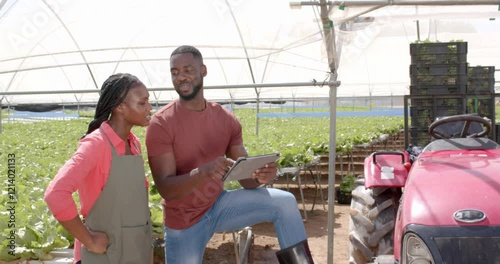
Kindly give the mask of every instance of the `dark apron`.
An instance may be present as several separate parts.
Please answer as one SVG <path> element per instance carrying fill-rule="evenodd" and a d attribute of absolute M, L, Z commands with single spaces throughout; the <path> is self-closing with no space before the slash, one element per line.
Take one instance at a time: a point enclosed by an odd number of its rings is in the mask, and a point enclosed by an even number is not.
<path fill-rule="evenodd" d="M 102 254 L 92 253 L 82 246 L 82 264 L 140 264 L 151 263 L 152 253 L 152 239 L 150 215 L 148 204 L 148 194 L 145 184 L 143 160 L 141 155 L 129 155 L 119 156 L 108 138 L 112 152 L 112 166 L 106 184 L 98 198 L 85 219 L 85 224 L 90 230 L 107 233 L 109 244 L 106 253 Z"/>

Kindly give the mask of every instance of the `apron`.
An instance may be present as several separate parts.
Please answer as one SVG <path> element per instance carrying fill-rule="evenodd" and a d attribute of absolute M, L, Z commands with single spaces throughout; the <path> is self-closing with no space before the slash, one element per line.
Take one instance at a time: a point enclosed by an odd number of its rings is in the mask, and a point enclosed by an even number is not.
<path fill-rule="evenodd" d="M 110 173 L 104 188 L 85 219 L 85 224 L 90 230 L 107 233 L 109 244 L 106 253 L 102 254 L 92 253 L 82 246 L 82 264 L 141 264 L 150 263 L 152 258 L 152 234 L 147 189 L 145 185 L 143 160 L 141 155 L 129 155 L 119 156 L 108 138 L 112 153 L 112 163 Z"/>

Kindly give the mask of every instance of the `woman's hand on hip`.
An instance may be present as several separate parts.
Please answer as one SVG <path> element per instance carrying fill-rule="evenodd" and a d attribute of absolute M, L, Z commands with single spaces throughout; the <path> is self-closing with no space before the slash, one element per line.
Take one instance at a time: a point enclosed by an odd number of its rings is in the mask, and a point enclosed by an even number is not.
<path fill-rule="evenodd" d="M 92 242 L 90 245 L 84 245 L 89 251 L 94 253 L 101 254 L 105 253 L 107 249 L 109 242 L 109 240 L 106 234 L 102 232 L 96 232 L 89 230 L 90 234 L 91 234 Z"/>

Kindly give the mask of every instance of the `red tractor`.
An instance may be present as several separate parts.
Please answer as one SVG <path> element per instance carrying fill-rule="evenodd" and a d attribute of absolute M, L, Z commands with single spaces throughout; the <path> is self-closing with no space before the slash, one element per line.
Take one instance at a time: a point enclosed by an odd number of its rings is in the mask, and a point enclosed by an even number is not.
<path fill-rule="evenodd" d="M 405 152 L 375 152 L 364 160 L 364 177 L 357 180 L 357 185 L 352 193 L 350 231 L 350 263 L 393 263 L 405 264 L 446 263 L 453 264 L 472 263 L 476 264 L 500 263 L 500 145 L 486 137 L 492 128 L 490 121 L 476 115 L 458 115 L 438 119 L 430 125 L 429 132 L 434 140 L 423 148 L 409 147 Z"/>

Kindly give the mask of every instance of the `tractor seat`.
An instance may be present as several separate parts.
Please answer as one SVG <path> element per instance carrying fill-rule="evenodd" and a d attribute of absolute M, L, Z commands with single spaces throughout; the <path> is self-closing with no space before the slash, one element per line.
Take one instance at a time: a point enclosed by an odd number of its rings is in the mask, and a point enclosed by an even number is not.
<path fill-rule="evenodd" d="M 428 144 L 422 151 L 423 152 L 437 151 L 444 150 L 470 150 L 493 149 L 500 149 L 500 145 L 494 141 L 484 137 L 482 138 L 459 138 L 441 139 L 435 140 Z"/>

